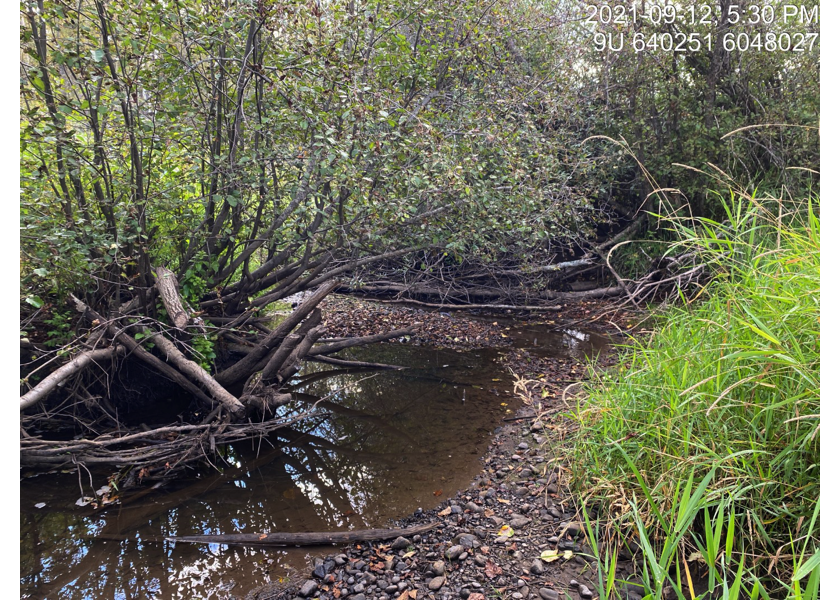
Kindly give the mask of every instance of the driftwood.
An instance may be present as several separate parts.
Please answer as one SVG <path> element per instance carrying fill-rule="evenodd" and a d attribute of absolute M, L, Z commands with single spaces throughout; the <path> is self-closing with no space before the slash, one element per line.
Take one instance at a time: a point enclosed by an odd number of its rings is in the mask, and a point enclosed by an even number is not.
<path fill-rule="evenodd" d="M 152 539 L 148 538 L 142 541 L 158 541 L 162 540 L 190 543 L 213 543 L 233 545 L 264 546 L 305 546 L 339 544 L 347 544 L 365 541 L 376 541 L 393 539 L 402 536 L 410 536 L 425 533 L 439 527 L 440 522 L 418 526 L 396 529 L 374 529 L 338 532 L 280 533 L 199 535 L 185 536 L 176 536 Z M 101 539 L 126 539 L 119 536 L 97 536 Z"/>

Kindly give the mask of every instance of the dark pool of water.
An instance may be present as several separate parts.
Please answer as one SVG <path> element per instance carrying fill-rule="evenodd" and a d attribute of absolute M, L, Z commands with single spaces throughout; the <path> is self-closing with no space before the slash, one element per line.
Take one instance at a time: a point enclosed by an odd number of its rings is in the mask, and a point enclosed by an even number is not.
<path fill-rule="evenodd" d="M 292 414 L 311 408 L 316 398 L 324 398 L 313 416 L 258 443 L 221 448 L 229 465 L 222 473 L 207 474 L 99 513 L 75 504 L 84 491 L 91 496 L 91 482 L 86 470 L 24 478 L 21 483 L 21 598 L 227 598 L 229 594 L 241 597 L 250 589 L 285 576 L 291 567 L 304 568 L 309 557 L 324 549 L 261 549 L 155 541 L 167 536 L 214 533 L 302 532 L 387 526 L 389 520 L 438 505 L 440 500 L 468 486 L 480 469 L 480 457 L 503 418 L 518 407 L 509 376 L 499 363 L 500 350 L 488 349 L 461 352 L 396 344 L 382 344 L 346 351 L 345 358 L 409 366 L 403 371 L 350 371 L 326 365 L 309 365 L 300 378 L 300 397 L 286 409 Z M 607 340 L 591 334 L 511 324 L 510 334 L 515 344 L 551 354 L 581 357 L 603 348 Z M 116 542 L 99 536 L 123 538 Z"/>

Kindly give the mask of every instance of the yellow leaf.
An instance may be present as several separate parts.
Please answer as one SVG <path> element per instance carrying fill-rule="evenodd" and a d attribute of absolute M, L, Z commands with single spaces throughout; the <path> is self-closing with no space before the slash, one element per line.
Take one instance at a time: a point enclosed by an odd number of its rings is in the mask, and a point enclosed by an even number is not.
<path fill-rule="evenodd" d="M 559 559 L 559 556 L 557 550 L 546 550 L 541 553 L 540 559 L 545 562 L 553 562 Z"/>
<path fill-rule="evenodd" d="M 514 531 L 509 525 L 505 525 L 499 530 L 498 535 L 500 536 L 511 537 L 514 535 Z"/>
<path fill-rule="evenodd" d="M 571 550 L 565 550 L 563 556 L 564 559 L 566 560 L 570 560 L 574 555 L 573 551 Z"/>

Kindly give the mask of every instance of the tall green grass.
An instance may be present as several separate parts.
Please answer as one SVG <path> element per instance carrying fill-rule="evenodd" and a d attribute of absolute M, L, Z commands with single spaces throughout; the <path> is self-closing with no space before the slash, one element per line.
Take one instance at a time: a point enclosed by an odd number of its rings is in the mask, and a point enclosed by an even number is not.
<path fill-rule="evenodd" d="M 573 415 L 582 427 L 572 447 L 562 450 L 570 467 L 573 488 L 599 507 L 598 517 L 629 546 L 640 549 L 644 557 L 639 574 L 650 598 L 661 598 L 664 588 L 672 586 L 680 597 L 817 598 L 819 583 L 819 405 L 820 301 L 819 219 L 810 203 L 794 204 L 733 195 L 723 203 L 728 219 L 722 223 L 702 219 L 670 220 L 679 241 L 669 248 L 670 253 L 694 253 L 711 276 L 702 287 L 680 290 L 680 300 L 655 321 L 654 333 L 632 340 L 623 351 L 622 367 L 597 374 Z"/>

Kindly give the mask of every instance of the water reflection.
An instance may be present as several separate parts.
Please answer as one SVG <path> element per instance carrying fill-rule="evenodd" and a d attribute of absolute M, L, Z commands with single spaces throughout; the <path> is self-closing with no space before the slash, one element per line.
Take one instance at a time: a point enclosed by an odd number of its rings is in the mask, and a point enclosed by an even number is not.
<path fill-rule="evenodd" d="M 318 549 L 257 549 L 219 545 L 195 545 L 162 541 L 165 536 L 193 534 L 326 531 L 386 526 L 388 520 L 437 505 L 440 499 L 466 487 L 480 469 L 479 458 L 506 412 L 516 408 L 509 379 L 497 362 L 499 351 L 489 349 L 464 352 L 388 344 L 345 351 L 344 358 L 411 366 L 407 370 L 372 372 L 311 363 L 298 377 L 293 402 L 278 409 L 280 419 L 316 407 L 316 413 L 294 426 L 252 442 L 216 449 L 229 465 L 220 471 L 197 473 L 195 479 L 100 513 L 74 506 L 81 493 L 78 473 L 47 475 L 24 480 L 21 485 L 21 598 L 223 598 L 241 596 L 254 587 L 286 575 L 290 566 L 304 567 L 306 555 Z M 558 333 L 540 338 L 560 349 L 569 337 Z"/>

